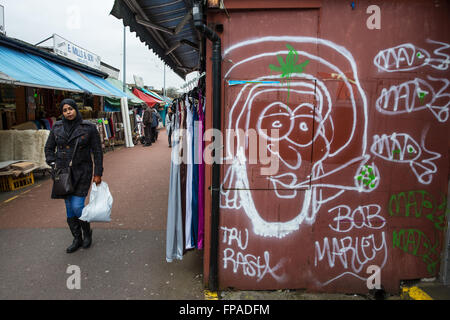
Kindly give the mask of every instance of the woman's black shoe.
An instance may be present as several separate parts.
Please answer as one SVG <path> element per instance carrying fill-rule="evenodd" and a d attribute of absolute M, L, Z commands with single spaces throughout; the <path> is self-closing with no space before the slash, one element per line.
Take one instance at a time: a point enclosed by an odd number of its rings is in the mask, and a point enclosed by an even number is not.
<path fill-rule="evenodd" d="M 92 230 L 90 227 L 90 223 L 86 221 L 79 220 L 81 225 L 81 228 L 83 232 L 83 238 L 82 247 L 86 249 L 87 248 L 89 248 L 92 242 Z"/>
<path fill-rule="evenodd" d="M 81 227 L 80 222 L 80 220 L 76 217 L 72 217 L 74 218 L 67 218 L 67 222 L 69 226 L 71 232 L 74 238 L 73 242 L 72 243 L 66 250 L 67 253 L 72 253 L 79 249 L 82 245 L 83 244 Z"/>

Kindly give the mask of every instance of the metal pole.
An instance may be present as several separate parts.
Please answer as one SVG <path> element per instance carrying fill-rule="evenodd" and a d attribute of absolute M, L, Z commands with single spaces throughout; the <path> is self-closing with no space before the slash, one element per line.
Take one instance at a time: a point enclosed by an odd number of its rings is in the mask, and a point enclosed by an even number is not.
<path fill-rule="evenodd" d="M 166 65 L 164 62 L 164 84 L 163 95 L 165 98 L 166 94 Z"/>
<path fill-rule="evenodd" d="M 124 24 L 124 30 L 123 47 L 123 91 L 126 92 L 126 27 Z"/>
<path fill-rule="evenodd" d="M 215 139 L 213 144 L 214 150 L 214 161 L 212 165 L 212 176 L 211 197 L 212 201 L 211 216 L 210 246 L 209 277 L 208 286 L 211 291 L 215 291 L 219 288 L 218 277 L 219 243 L 220 203 L 220 175 L 221 169 L 216 152 L 222 148 L 218 139 Z M 218 34 L 203 23 L 203 15 L 200 1 L 195 1 L 193 8 L 193 15 L 194 25 L 197 30 L 209 40 L 211 41 L 213 46 L 212 51 L 212 67 L 213 87 L 212 91 L 213 95 L 212 99 L 213 113 L 213 129 L 221 130 L 221 88 L 222 74 L 221 63 L 222 59 L 221 54 L 221 39 Z"/>
<path fill-rule="evenodd" d="M 128 148 L 134 147 L 132 140 L 130 120 L 127 96 L 121 98 L 121 106 L 123 122 L 124 132 L 125 143 Z M 126 93 L 126 27 L 124 24 L 123 52 L 123 92 Z"/>

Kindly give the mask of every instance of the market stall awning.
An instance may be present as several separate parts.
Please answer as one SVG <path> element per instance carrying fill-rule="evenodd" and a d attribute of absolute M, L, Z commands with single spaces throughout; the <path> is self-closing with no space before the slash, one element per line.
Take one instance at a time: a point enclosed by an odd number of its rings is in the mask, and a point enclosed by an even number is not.
<path fill-rule="evenodd" d="M 135 32 L 142 42 L 149 46 L 174 72 L 184 79 L 187 74 L 193 71 L 198 71 L 200 66 L 199 57 L 199 41 L 196 30 L 194 26 L 191 11 L 191 0 L 116 0 L 110 14 L 116 17 L 123 20 L 123 24 L 130 27 L 130 32 Z"/>
<path fill-rule="evenodd" d="M 125 92 L 128 98 L 128 104 L 133 106 L 138 105 L 145 103 L 145 101 L 144 101 L 133 94 L 131 90 L 126 86 L 125 90 L 127 90 Z M 106 80 L 111 84 L 115 86 L 118 89 L 123 90 L 123 82 L 117 79 L 111 78 L 109 76 Z M 114 99 L 108 98 L 108 100 L 112 100 Z M 120 105 L 120 101 L 118 101 L 119 103 Z"/>
<path fill-rule="evenodd" d="M 148 90 L 144 88 L 138 88 L 142 91 L 148 95 L 149 95 L 155 98 L 156 99 L 161 101 L 161 103 L 164 102 L 164 99 L 156 93 L 155 93 L 152 91 Z"/>
<path fill-rule="evenodd" d="M 96 95 L 102 96 L 123 97 L 125 94 L 113 86 L 104 79 L 96 75 L 91 74 L 85 71 L 72 68 L 67 65 L 46 59 L 41 56 L 37 55 L 1 44 L 0 47 L 0 82 L 16 85 L 39 87 L 77 92 L 87 92 Z"/>
<path fill-rule="evenodd" d="M 33 56 L 29 54 L 20 52 L 16 50 L 0 46 L 0 82 L 26 86 L 32 86 L 81 92 L 84 91 L 79 87 L 67 79 L 59 75 L 54 71 L 44 65 Z"/>
<path fill-rule="evenodd" d="M 72 82 L 83 90 L 95 95 L 109 97 L 122 97 L 127 96 L 120 90 L 119 90 L 113 86 L 104 79 L 90 74 L 85 72 L 73 69 L 56 63 L 51 61 L 48 61 L 40 57 L 35 57 L 38 59 L 44 64 L 61 76 L 67 79 Z"/>
<path fill-rule="evenodd" d="M 140 88 L 143 92 L 154 97 L 155 98 L 162 101 L 161 102 L 161 103 L 165 103 L 166 106 L 170 104 L 171 104 L 171 100 L 166 97 L 160 95 L 150 90 L 148 90 L 144 88 Z"/>
<path fill-rule="evenodd" d="M 143 100 L 147 105 L 151 107 L 156 104 L 163 103 L 163 101 L 157 99 L 151 96 L 146 94 L 140 90 L 136 88 L 134 88 L 132 92 L 135 95 L 139 98 Z"/>

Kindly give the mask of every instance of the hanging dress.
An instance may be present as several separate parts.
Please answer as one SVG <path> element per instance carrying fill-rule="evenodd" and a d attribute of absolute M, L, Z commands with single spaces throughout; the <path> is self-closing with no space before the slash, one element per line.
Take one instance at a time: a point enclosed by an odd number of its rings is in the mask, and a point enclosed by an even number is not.
<path fill-rule="evenodd" d="M 192 212 L 191 243 L 192 247 L 197 248 L 198 244 L 198 200 L 199 180 L 199 176 L 198 172 L 199 166 L 198 152 L 199 148 L 198 137 L 199 133 L 198 128 L 198 114 L 197 110 L 198 106 L 195 102 L 192 109 L 193 111 L 193 129 L 192 144 L 193 148 L 192 161 L 193 165 L 192 166 L 193 173 L 192 174 Z"/>
<path fill-rule="evenodd" d="M 199 145 L 200 146 L 198 151 L 199 161 L 198 171 L 199 173 L 199 179 L 198 202 L 198 243 L 197 245 L 198 249 L 203 249 L 204 233 L 204 198 L 205 176 L 205 166 L 203 157 L 204 147 L 204 141 L 203 141 L 205 122 L 205 118 L 204 114 L 202 96 L 201 92 L 199 92 L 199 105 L 198 109 L 199 113 L 199 133 L 198 137 Z"/>
<path fill-rule="evenodd" d="M 192 237 L 192 196 L 193 166 L 192 162 L 193 156 L 193 110 L 187 95 L 185 99 L 186 111 L 186 150 L 187 152 L 186 157 L 187 161 L 186 180 L 186 210 L 185 233 L 185 249 L 188 250 L 193 248 L 191 237 Z"/>
<path fill-rule="evenodd" d="M 186 212 L 186 165 L 186 160 L 185 162 L 186 154 L 186 112 L 185 107 L 184 100 L 180 100 L 179 102 L 181 115 L 180 120 L 180 130 L 179 137 L 180 135 L 179 150 L 179 155 L 182 160 L 180 166 L 181 193 L 182 218 L 183 224 L 183 248 L 185 248 L 185 234 Z"/>
<path fill-rule="evenodd" d="M 179 122 L 175 121 L 174 125 L 172 150 L 171 155 L 171 163 L 169 187 L 168 208 L 166 236 L 166 261 L 171 262 L 175 259 L 182 260 L 184 250 L 183 231 L 182 213 L 181 190 L 180 167 L 181 160 L 180 155 L 180 147 Z M 176 119 L 180 118 L 179 108 L 176 114 Z"/>

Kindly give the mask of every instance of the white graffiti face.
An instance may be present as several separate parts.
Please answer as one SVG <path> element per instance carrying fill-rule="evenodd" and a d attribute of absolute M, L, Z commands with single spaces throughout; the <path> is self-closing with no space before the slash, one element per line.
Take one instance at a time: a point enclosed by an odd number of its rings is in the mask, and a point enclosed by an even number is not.
<path fill-rule="evenodd" d="M 323 147 L 314 155 L 320 162 L 328 152 L 328 141 L 325 135 L 324 127 L 325 123 L 320 114 L 316 113 L 315 107 L 312 103 L 314 92 L 312 88 L 302 87 L 303 83 L 291 83 L 290 96 L 291 101 L 300 102 L 287 105 L 284 101 L 276 101 L 272 95 L 274 93 L 286 92 L 286 88 L 263 88 L 253 95 L 249 103 L 255 102 L 258 98 L 262 98 L 261 112 L 251 112 L 249 118 L 249 125 L 246 129 L 254 129 L 261 139 L 265 140 L 263 145 L 267 145 L 267 151 L 277 158 L 281 164 L 278 174 L 268 178 L 273 184 L 275 190 L 284 188 L 295 189 L 298 184 L 306 182 L 310 177 L 302 167 L 310 166 L 312 154 L 311 147 L 313 143 L 319 144 Z M 278 135 L 274 137 L 270 135 L 273 129 L 278 129 Z M 257 111 L 255 104 L 249 104 L 249 109 Z M 322 98 L 318 93 L 316 100 L 320 102 Z M 293 89 L 298 87 L 302 90 Z M 285 177 L 289 177 L 288 182 Z"/>
<path fill-rule="evenodd" d="M 273 188 L 273 194 L 266 202 L 278 202 L 283 198 L 282 205 L 290 210 L 281 210 L 277 222 L 264 215 L 268 211 L 265 203 L 253 200 L 258 193 L 250 190 L 258 189 L 261 179 L 255 179 L 254 169 L 249 164 L 249 150 L 248 139 L 240 137 L 226 136 L 226 158 L 233 161 L 226 174 L 223 186 L 230 190 L 223 191 L 222 208 L 243 209 L 251 221 L 256 234 L 264 236 L 281 238 L 298 229 L 302 223 L 313 223 L 317 212 L 321 204 L 328 200 L 317 188 L 339 189 L 329 197 L 334 198 L 340 195 L 343 189 L 360 190 L 353 179 L 356 169 L 352 172 L 351 183 L 337 186 L 326 181 L 332 181 L 332 175 L 348 167 L 365 161 L 367 116 L 367 105 L 365 95 L 359 83 L 355 62 L 352 56 L 346 49 L 326 40 L 304 37 L 267 37 L 241 42 L 225 50 L 224 59 L 236 50 L 243 52 L 255 52 L 254 47 L 280 51 L 261 51 L 250 57 L 243 55 L 238 60 L 233 55 L 233 64 L 226 73 L 226 78 L 232 78 L 241 69 L 250 66 L 265 71 L 249 81 L 238 81 L 243 85 L 235 95 L 228 117 L 227 129 L 240 130 L 254 130 L 265 140 L 268 152 L 279 159 L 280 167 L 278 173 L 265 178 L 268 182 L 266 189 Z M 339 117 L 340 127 L 333 125 L 333 116 L 339 116 L 339 110 L 333 110 L 332 91 L 326 82 L 317 77 L 318 68 L 334 74 L 344 83 L 349 93 L 350 112 L 346 109 L 346 115 Z M 284 81 L 281 74 L 273 74 L 269 68 L 269 62 L 275 60 L 280 56 L 288 56 L 294 52 L 285 50 L 287 43 L 295 49 L 295 61 L 303 62 L 303 72 L 297 71 L 291 73 L 289 81 Z M 325 164 L 326 160 L 344 153 L 351 159 L 348 163 L 330 171 Z M 338 63 L 331 63 L 323 54 L 319 57 L 317 53 L 308 51 L 312 44 L 332 56 L 339 55 Z M 276 137 L 271 135 L 271 129 L 279 130 Z M 357 131 L 359 138 L 356 146 L 353 140 Z M 349 70 L 352 79 L 348 79 Z"/>
<path fill-rule="evenodd" d="M 450 63 L 450 56 L 446 53 L 442 52 L 450 48 L 450 45 L 445 43 L 431 40 L 426 41 L 439 47 L 433 51 L 434 55 L 432 56 L 427 50 L 417 47 L 410 43 L 403 44 L 380 51 L 374 58 L 374 64 L 381 70 L 386 72 L 407 71 L 414 70 L 428 65 L 439 70 L 447 70 Z"/>

